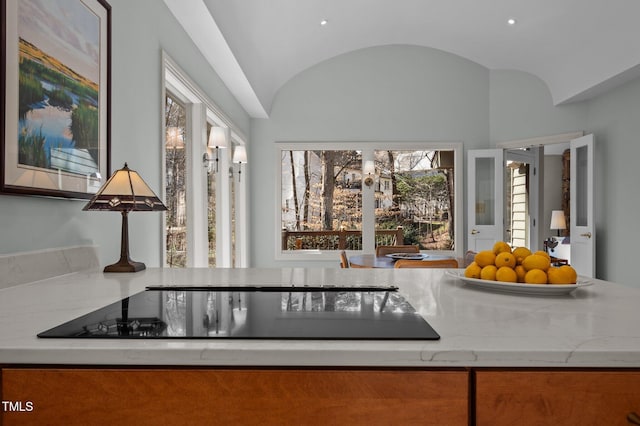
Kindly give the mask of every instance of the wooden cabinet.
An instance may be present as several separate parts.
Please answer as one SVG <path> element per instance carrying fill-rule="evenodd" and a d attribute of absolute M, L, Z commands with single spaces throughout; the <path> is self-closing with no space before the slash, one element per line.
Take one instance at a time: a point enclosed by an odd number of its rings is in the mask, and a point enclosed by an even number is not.
<path fill-rule="evenodd" d="M 626 417 L 631 411 L 640 414 L 640 370 L 586 370 L 500 369 L 441 370 L 392 369 L 191 368 L 3 368 L 0 375 L 2 400 L 13 402 L 15 410 L 3 409 L 0 425 L 49 424 L 81 425 L 90 424 L 133 424 L 137 425 L 182 424 L 301 425 L 386 425 L 391 424 L 508 426 L 517 425 L 628 425 Z"/>
<path fill-rule="evenodd" d="M 507 425 L 588 425 L 601 426 L 629 425 L 625 417 L 631 412 L 640 413 L 640 372 L 634 371 L 594 370 L 580 371 L 479 371 L 475 372 L 476 412 L 476 424 L 496 426 Z"/>
<path fill-rule="evenodd" d="M 467 370 L 450 371 L 446 370 L 430 371 L 399 369 L 215 369 L 106 368 L 102 369 L 4 368 L 1 375 L 3 401 L 31 402 L 32 411 L 3 412 L 1 424 L 55 424 L 75 425 L 98 424 L 236 424 L 240 425 L 363 424 L 468 425 L 469 411 L 469 374 Z"/>

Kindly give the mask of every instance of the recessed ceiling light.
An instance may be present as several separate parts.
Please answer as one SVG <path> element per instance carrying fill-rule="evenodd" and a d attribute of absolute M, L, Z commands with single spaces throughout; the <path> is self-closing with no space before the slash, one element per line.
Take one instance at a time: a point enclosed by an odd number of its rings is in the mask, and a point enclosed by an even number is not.
<path fill-rule="evenodd" d="M 328 24 L 328 20 L 326 19 L 324 19 L 320 21 L 320 25 L 323 26 L 324 26 Z"/>
<path fill-rule="evenodd" d="M 516 19 L 512 18 L 509 18 L 507 21 L 508 25 L 512 26 L 516 24 L 517 23 Z"/>

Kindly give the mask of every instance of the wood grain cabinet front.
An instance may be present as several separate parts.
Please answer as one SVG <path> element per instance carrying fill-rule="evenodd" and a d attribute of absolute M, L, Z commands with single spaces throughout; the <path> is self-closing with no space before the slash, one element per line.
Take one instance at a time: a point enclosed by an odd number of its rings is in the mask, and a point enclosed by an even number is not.
<path fill-rule="evenodd" d="M 476 412 L 476 424 L 496 426 L 507 425 L 578 425 L 611 426 L 632 424 L 633 413 L 640 414 L 640 372 L 611 370 L 607 371 L 590 370 L 588 371 L 479 371 L 475 372 Z"/>
<path fill-rule="evenodd" d="M 463 370 L 454 371 L 310 369 L 75 369 L 7 368 L 2 370 L 2 401 L 28 402 L 31 410 L 3 410 L 1 424 L 62 424 L 66 425 L 113 424 L 155 425 L 164 424 L 312 425 L 386 425 L 390 424 L 439 425 L 469 425 L 469 373 Z"/>

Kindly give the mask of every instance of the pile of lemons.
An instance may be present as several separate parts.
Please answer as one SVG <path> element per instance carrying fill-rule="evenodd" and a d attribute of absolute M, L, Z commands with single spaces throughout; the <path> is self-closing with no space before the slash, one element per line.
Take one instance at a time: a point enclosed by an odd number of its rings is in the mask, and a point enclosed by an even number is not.
<path fill-rule="evenodd" d="M 518 247 L 512 250 L 508 243 L 499 240 L 491 250 L 480 251 L 475 255 L 474 260 L 465 270 L 465 277 L 472 278 L 505 282 L 531 284 L 575 284 L 577 280 L 577 273 L 570 265 L 552 266 L 549 254 L 543 251 L 531 252 L 527 247 Z"/>

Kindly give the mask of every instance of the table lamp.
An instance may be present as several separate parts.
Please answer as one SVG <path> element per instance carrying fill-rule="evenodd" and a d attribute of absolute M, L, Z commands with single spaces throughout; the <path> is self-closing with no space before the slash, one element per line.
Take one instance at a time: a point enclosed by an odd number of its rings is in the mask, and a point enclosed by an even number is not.
<path fill-rule="evenodd" d="M 564 212 L 563 210 L 552 210 L 551 222 L 550 227 L 551 230 L 557 230 L 557 236 L 560 237 L 560 231 L 566 229 L 566 222 Z"/>
<path fill-rule="evenodd" d="M 143 180 L 137 172 L 128 168 L 126 162 L 123 168 L 116 171 L 85 206 L 82 210 L 120 211 L 122 215 L 121 248 L 120 258 L 118 262 L 104 267 L 104 272 L 137 272 L 145 269 L 145 263 L 132 261 L 129 256 L 128 225 L 128 212 L 133 211 L 165 211 L 166 207 Z"/>

